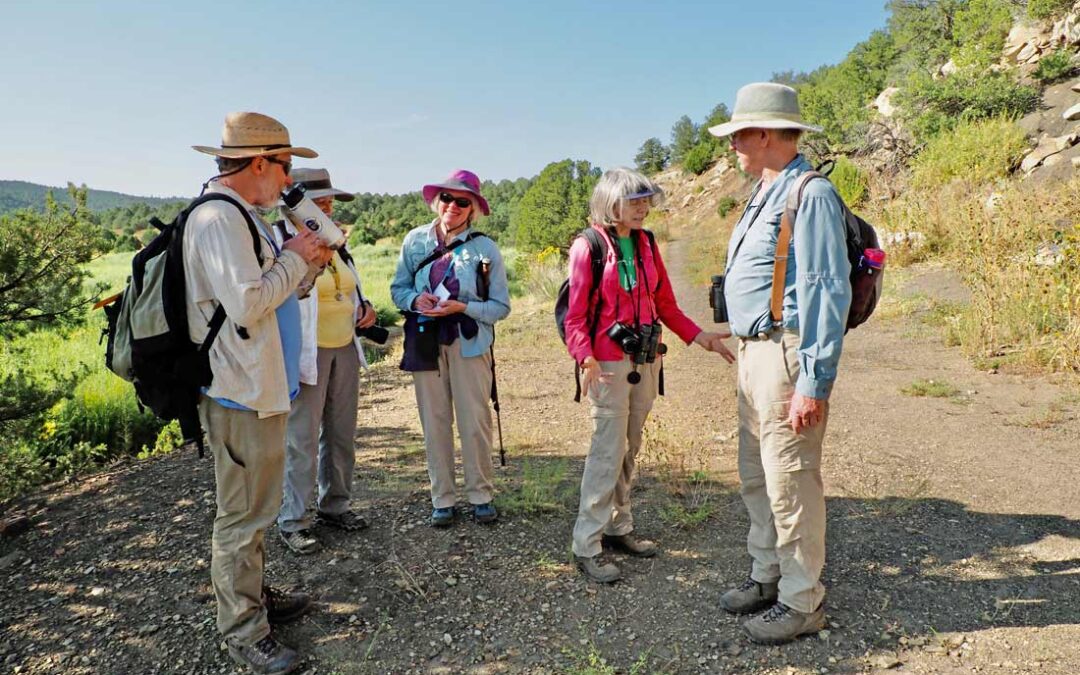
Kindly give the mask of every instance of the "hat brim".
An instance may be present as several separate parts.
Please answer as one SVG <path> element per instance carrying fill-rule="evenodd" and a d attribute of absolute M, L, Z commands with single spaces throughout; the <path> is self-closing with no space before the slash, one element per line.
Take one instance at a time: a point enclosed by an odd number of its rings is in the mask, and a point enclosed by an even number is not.
<path fill-rule="evenodd" d="M 193 149 L 202 153 L 225 158 L 236 159 L 288 153 L 294 156 L 309 159 L 318 157 L 318 153 L 310 148 L 289 146 L 281 148 L 262 149 L 252 148 L 222 148 L 210 146 L 193 145 Z"/>
<path fill-rule="evenodd" d="M 311 190 L 306 191 L 306 195 L 312 199 L 316 199 L 333 196 L 335 200 L 342 201 L 352 201 L 356 198 L 354 194 L 334 188 L 329 189 Z"/>
<path fill-rule="evenodd" d="M 490 215 L 490 208 L 488 202 L 478 193 L 465 186 L 458 184 L 429 184 L 422 187 L 422 194 L 425 202 L 430 204 L 440 191 L 447 190 L 466 192 L 474 196 L 478 203 L 481 211 L 486 216 Z"/>
<path fill-rule="evenodd" d="M 710 134 L 717 137 L 727 136 L 743 129 L 752 128 L 775 129 L 797 129 L 818 134 L 824 130 L 820 127 L 781 119 L 764 119 L 762 120 L 753 120 L 733 121 L 707 128 Z"/>

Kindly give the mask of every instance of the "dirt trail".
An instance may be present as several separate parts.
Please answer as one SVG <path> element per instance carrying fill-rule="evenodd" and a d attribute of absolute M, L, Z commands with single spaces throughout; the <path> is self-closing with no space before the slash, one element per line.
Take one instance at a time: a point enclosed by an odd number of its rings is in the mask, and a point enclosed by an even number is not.
<path fill-rule="evenodd" d="M 502 522 L 490 528 L 463 521 L 445 532 L 429 529 L 424 456 L 409 378 L 394 367 L 394 354 L 363 378 L 357 466 L 358 502 L 374 525 L 358 536 L 321 532 L 326 549 L 306 559 L 288 555 L 272 530 L 268 538 L 268 571 L 277 584 L 301 586 L 320 595 L 319 610 L 278 633 L 309 656 L 309 673 L 510 673 L 514 672 L 823 673 L 905 672 L 920 673 L 1078 673 L 1080 632 L 1080 429 L 1076 399 L 1048 379 L 978 372 L 915 316 L 880 317 L 848 336 L 825 449 L 829 521 L 827 569 L 829 631 L 781 648 L 755 648 L 742 637 L 738 621 L 715 606 L 720 591 L 746 574 L 745 520 L 735 470 L 734 369 L 703 350 L 673 345 L 666 367 L 667 395 L 654 409 L 634 500 L 637 529 L 662 543 L 665 553 L 650 561 L 619 559 L 628 578 L 609 588 L 588 583 L 568 564 L 570 532 L 589 427 L 585 407 L 573 405 L 571 369 L 544 304 L 521 300 L 500 330 L 497 349 L 504 429 L 511 465 L 499 471 Z M 51 488 L 20 505 L 34 516 L 34 529 L 16 539 L 0 541 L 0 671 L 26 673 L 234 673 L 216 638 L 207 569 L 213 496 L 211 463 L 172 455 Z M 676 277 L 677 294 L 689 314 L 708 326 L 705 292 Z M 947 398 L 910 397 L 899 392 L 919 379 L 951 384 L 958 392 Z M 677 271 L 695 241 L 691 233 L 667 246 L 667 266 Z M 941 272 L 914 272 L 910 287 Z"/>

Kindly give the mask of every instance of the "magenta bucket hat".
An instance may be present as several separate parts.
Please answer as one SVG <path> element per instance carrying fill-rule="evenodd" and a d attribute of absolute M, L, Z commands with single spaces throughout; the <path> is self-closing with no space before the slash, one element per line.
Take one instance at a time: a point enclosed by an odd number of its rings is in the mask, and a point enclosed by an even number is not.
<path fill-rule="evenodd" d="M 441 190 L 456 190 L 471 193 L 476 199 L 484 216 L 490 215 L 490 207 L 480 192 L 480 180 L 477 175 L 467 170 L 460 169 L 454 171 L 445 181 L 439 184 L 429 184 L 422 187 L 422 194 L 425 202 L 430 203 Z"/>

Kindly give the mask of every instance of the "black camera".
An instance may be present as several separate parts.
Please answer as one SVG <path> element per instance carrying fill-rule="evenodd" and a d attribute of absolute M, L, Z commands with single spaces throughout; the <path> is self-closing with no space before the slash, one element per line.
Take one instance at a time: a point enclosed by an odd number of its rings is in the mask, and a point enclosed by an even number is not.
<path fill-rule="evenodd" d="M 359 337 L 363 337 L 377 344 L 382 345 L 386 343 L 390 334 L 387 329 L 377 325 L 373 325 L 366 328 L 355 328 L 355 334 Z"/>
<path fill-rule="evenodd" d="M 633 356 L 640 350 L 642 342 L 639 333 L 625 324 L 616 321 L 607 331 L 607 336 L 611 339 L 627 354 Z"/>
<path fill-rule="evenodd" d="M 711 277 L 712 281 L 710 289 L 709 304 L 713 311 L 713 317 L 714 323 L 727 323 L 729 320 L 724 291 L 724 287 L 725 279 L 724 275 L 715 275 Z"/>

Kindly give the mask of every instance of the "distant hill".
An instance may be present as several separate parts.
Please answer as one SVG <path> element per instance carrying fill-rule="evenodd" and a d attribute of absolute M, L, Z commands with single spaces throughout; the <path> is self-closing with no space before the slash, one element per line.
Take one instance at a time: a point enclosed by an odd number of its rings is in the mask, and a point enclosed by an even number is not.
<path fill-rule="evenodd" d="M 53 187 L 22 181 L 0 180 L 0 214 L 28 207 L 38 210 L 43 208 L 46 192 L 51 190 L 57 202 L 70 203 L 66 187 Z M 138 204 L 143 204 L 156 207 L 167 203 L 188 200 L 181 197 L 170 197 L 166 198 L 138 196 L 109 191 L 88 189 L 88 207 L 95 212 Z"/>

